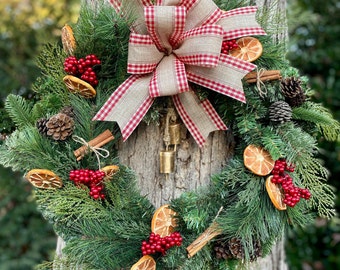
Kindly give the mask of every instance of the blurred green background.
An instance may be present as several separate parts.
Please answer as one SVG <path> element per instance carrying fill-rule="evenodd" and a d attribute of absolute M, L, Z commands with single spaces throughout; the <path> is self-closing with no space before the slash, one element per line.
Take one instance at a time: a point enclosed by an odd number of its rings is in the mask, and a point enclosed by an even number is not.
<path fill-rule="evenodd" d="M 79 0 L 34 0 L 8 1 L 0 0 L 1 15 L 0 20 L 0 127 L 1 141 L 14 127 L 3 109 L 4 98 L 10 93 L 19 94 L 34 99 L 30 88 L 32 83 L 40 73 L 34 62 L 44 43 L 58 41 L 60 37 L 60 29 L 66 23 L 75 23 L 79 12 Z M 332 111 L 336 119 L 340 120 L 340 2 L 335 0 L 326 0 L 322 2 L 315 0 L 290 0 L 288 4 L 289 50 L 287 57 L 295 67 L 299 69 L 301 74 L 309 77 L 311 88 L 315 90 L 315 101 L 321 103 Z M 22 175 L 0 167 L 0 270 L 9 270 L 32 269 L 37 264 L 53 258 L 56 243 L 56 239 L 50 224 L 46 224 L 37 210 L 35 203 L 31 195 L 31 186 L 22 180 Z M 289 269 L 340 269 L 340 223 L 338 217 L 329 221 L 317 219 L 314 225 L 301 229 L 290 230 L 287 235 L 286 250 Z M 340 173 L 340 142 L 329 143 L 320 138 L 320 156 L 325 162 L 326 166 L 331 172 L 330 182 L 336 189 L 340 191 L 340 184 L 338 180 Z M 337 197 L 336 206 L 338 211 L 340 206 L 340 199 Z"/>

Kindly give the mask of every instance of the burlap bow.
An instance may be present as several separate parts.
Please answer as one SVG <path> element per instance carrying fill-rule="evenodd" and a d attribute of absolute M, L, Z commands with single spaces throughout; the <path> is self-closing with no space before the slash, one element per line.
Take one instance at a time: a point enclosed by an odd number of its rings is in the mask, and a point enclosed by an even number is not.
<path fill-rule="evenodd" d="M 93 120 L 110 121 L 116 121 L 120 127 L 124 141 L 127 139 L 140 122 L 151 106 L 155 98 L 162 96 L 172 96 L 176 108 L 184 123 L 200 147 L 201 147 L 212 130 L 226 130 L 227 128 L 209 101 L 200 102 L 188 83 L 189 81 L 245 103 L 245 98 L 241 80 L 245 75 L 255 68 L 254 64 L 221 53 L 222 41 L 249 35 L 261 35 L 266 34 L 255 20 L 256 7 L 245 7 L 227 11 L 220 10 L 212 0 L 158 0 L 155 6 L 148 0 L 133 0 L 137 20 L 133 23 L 129 43 L 127 72 L 133 74 L 117 88 L 108 100 L 95 116 Z M 111 0 L 113 6 L 117 12 L 122 12 L 124 2 Z"/>

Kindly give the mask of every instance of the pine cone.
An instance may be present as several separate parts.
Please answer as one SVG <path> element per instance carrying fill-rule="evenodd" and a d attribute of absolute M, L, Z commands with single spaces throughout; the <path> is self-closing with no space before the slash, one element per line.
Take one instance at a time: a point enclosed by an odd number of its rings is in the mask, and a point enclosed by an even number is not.
<path fill-rule="evenodd" d="M 48 129 L 46 125 L 46 123 L 47 123 L 49 119 L 45 118 L 40 118 L 42 119 L 38 119 L 36 123 L 36 126 L 40 134 L 45 135 L 43 136 L 47 136 L 47 133 Z"/>
<path fill-rule="evenodd" d="M 229 249 L 229 245 L 227 241 L 217 240 L 214 246 L 215 255 L 217 259 L 223 259 L 227 260 L 228 259 L 232 259 L 233 257 Z"/>
<path fill-rule="evenodd" d="M 74 110 L 73 107 L 69 106 L 66 106 L 62 108 L 59 113 L 62 113 L 67 115 L 72 118 L 76 117 L 75 116 Z"/>
<path fill-rule="evenodd" d="M 235 237 L 234 237 L 229 240 L 229 249 L 233 257 L 234 258 L 239 259 L 243 259 L 244 257 L 244 250 L 242 245 L 241 240 Z"/>
<path fill-rule="evenodd" d="M 61 141 L 65 140 L 71 135 L 72 135 L 74 127 L 74 120 L 70 117 L 67 115 L 63 113 L 58 113 L 50 118 L 46 124 L 47 129 L 48 127 L 47 135 L 52 137 L 53 139 L 57 141 Z"/>
<path fill-rule="evenodd" d="M 298 94 L 293 98 L 286 98 L 287 103 L 292 107 L 296 107 L 300 106 L 306 101 L 306 97 L 304 93 L 302 92 Z"/>
<path fill-rule="evenodd" d="M 292 117 L 292 110 L 288 103 L 287 103 L 284 101 L 276 101 L 278 102 L 274 102 L 269 108 L 269 119 L 273 122 L 278 123 L 282 123 L 290 121 Z"/>
<path fill-rule="evenodd" d="M 282 92 L 285 97 L 286 101 L 289 105 L 293 107 L 297 107 L 301 105 L 305 102 L 306 98 L 305 94 L 301 86 L 301 80 L 298 78 L 293 77 L 289 77 L 281 81 L 280 88 Z"/>
<path fill-rule="evenodd" d="M 281 80 L 280 84 L 280 88 L 284 96 L 288 98 L 293 98 L 302 91 L 301 84 L 301 80 L 298 78 L 293 77 L 289 77 L 282 80 Z"/>
<path fill-rule="evenodd" d="M 229 240 L 230 241 L 217 240 L 214 246 L 214 248 L 215 254 L 217 259 L 245 259 L 244 247 L 243 246 L 241 240 L 235 237 L 234 237 Z M 261 244 L 259 240 L 253 240 L 253 252 L 249 255 L 250 261 L 255 261 L 258 257 L 262 256 L 262 251 Z"/>
<path fill-rule="evenodd" d="M 254 242 L 253 240 L 253 253 L 250 254 L 250 261 L 255 261 L 257 258 L 262 256 L 262 249 L 261 242 L 259 240 L 255 240 Z"/>

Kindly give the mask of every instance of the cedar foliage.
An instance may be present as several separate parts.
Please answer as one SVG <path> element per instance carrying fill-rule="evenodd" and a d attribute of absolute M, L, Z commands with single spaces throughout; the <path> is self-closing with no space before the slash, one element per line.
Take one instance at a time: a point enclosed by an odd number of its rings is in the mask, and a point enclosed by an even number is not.
<path fill-rule="evenodd" d="M 0 164 L 25 172 L 33 168 L 50 169 L 63 179 L 64 187 L 57 190 L 35 190 L 35 196 L 39 209 L 47 220 L 52 223 L 56 232 L 66 241 L 65 256 L 54 263 L 73 269 L 80 265 L 84 269 L 115 269 L 129 267 L 141 257 L 140 244 L 150 234 L 150 224 L 154 208 L 148 200 L 139 193 L 133 172 L 119 163 L 113 147 L 115 140 L 104 147 L 111 151 L 111 157 L 98 163 L 94 155 L 88 154 L 78 163 L 72 153 L 81 145 L 71 139 L 61 143 L 55 142 L 39 134 L 34 124 L 37 119 L 48 116 L 60 110 L 62 106 L 69 105 L 73 107 L 76 115 L 75 134 L 88 141 L 108 128 L 119 138 L 119 131 L 113 123 L 92 122 L 92 117 L 116 87 L 126 76 L 127 42 L 129 33 L 128 24 L 107 5 L 101 4 L 95 12 L 84 4 L 78 23 L 73 27 L 77 42 L 76 57 L 83 57 L 87 54 L 95 53 L 102 63 L 98 76 L 100 83 L 96 89 L 98 94 L 95 100 L 86 100 L 68 92 L 62 82 L 64 74 L 62 63 L 66 57 L 59 44 L 47 45 L 38 61 L 44 75 L 35 84 L 34 89 L 40 98 L 33 106 L 20 97 L 8 96 L 6 108 L 18 128 L 1 146 Z M 279 82 L 265 83 L 266 94 L 261 97 L 257 85 L 243 83 L 248 103 L 243 104 L 207 90 L 207 95 L 233 132 L 236 143 L 234 156 L 220 173 L 211 177 L 211 185 L 199 190 L 183 193 L 181 197 L 170 202 L 172 208 L 177 212 L 178 230 L 183 236 L 183 245 L 168 251 L 167 256 L 157 258 L 157 269 L 215 269 L 232 268 L 237 264 L 248 263 L 252 252 L 254 237 L 261 242 L 264 255 L 268 254 L 273 244 L 281 237 L 284 230 L 291 225 L 303 226 L 311 222 L 316 214 L 329 218 L 335 215 L 333 208 L 334 194 L 327 182 L 327 171 L 315 156 L 318 150 L 315 135 L 319 134 L 327 139 L 337 138 L 339 134 L 339 123 L 333 119 L 327 110 L 309 101 L 300 110 L 295 108 L 293 121 L 278 125 L 270 123 L 267 115 L 270 104 L 283 98 L 279 91 Z M 279 211 L 274 208 L 265 190 L 265 178 L 254 175 L 244 167 L 242 160 L 243 149 L 250 144 L 261 145 L 276 159 L 283 158 L 296 165 L 296 171 L 291 174 L 296 185 L 307 187 L 312 193 L 311 201 L 303 201 L 286 211 Z M 187 258 L 185 247 L 197 238 L 213 221 L 217 222 L 226 240 L 236 236 L 241 239 L 245 252 L 245 262 L 219 261 L 213 258 L 211 243 L 207 245 L 191 259 Z M 68 178 L 69 170 L 84 168 L 94 169 L 109 164 L 119 164 L 121 170 L 105 183 L 106 199 L 101 201 L 93 200 L 88 194 L 89 189 L 76 187 Z M 264 47 L 263 56 L 255 63 L 259 68 L 279 68 L 285 76 L 298 75 L 298 71 L 290 67 L 282 55 L 283 48 L 269 37 L 260 37 Z M 312 118 L 314 109 L 319 108 L 319 118 Z M 156 104 L 152 110 L 157 113 L 158 108 Z M 40 268 L 47 267 L 51 263 L 45 263 Z"/>

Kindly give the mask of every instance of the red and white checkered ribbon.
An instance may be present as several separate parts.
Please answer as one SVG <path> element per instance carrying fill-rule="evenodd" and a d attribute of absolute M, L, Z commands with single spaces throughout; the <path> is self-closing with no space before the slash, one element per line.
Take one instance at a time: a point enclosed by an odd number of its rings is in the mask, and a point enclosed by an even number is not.
<path fill-rule="evenodd" d="M 212 0 L 157 0 L 156 5 L 151 4 L 151 0 L 132 0 L 134 5 L 137 18 L 131 26 L 131 33 L 129 42 L 128 63 L 127 71 L 132 75 L 117 88 L 92 120 L 109 121 L 116 121 L 120 127 L 124 141 L 127 139 L 140 122 L 151 106 L 155 98 L 162 96 L 172 96 L 176 108 L 184 123 L 200 147 L 202 146 L 211 131 L 228 129 L 208 100 L 200 102 L 189 86 L 189 81 L 245 103 L 245 98 L 241 80 L 245 75 L 255 68 L 254 64 L 221 53 L 222 41 L 250 35 L 265 35 L 264 31 L 255 20 L 256 7 L 246 7 L 225 11 L 220 10 Z M 115 10 L 124 14 L 124 3 L 130 2 L 126 0 L 110 0 Z"/>

